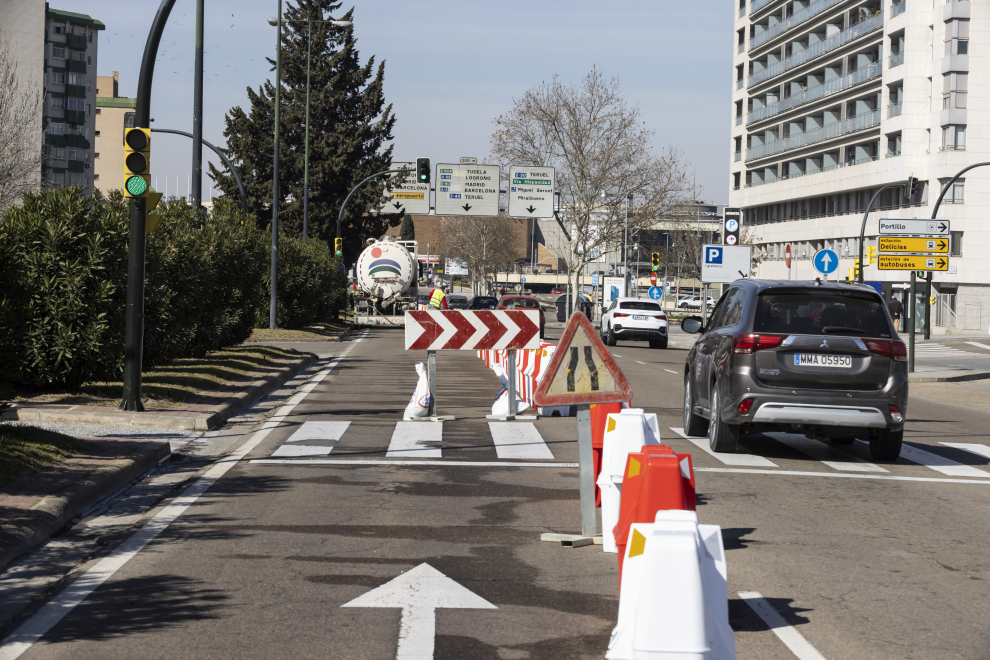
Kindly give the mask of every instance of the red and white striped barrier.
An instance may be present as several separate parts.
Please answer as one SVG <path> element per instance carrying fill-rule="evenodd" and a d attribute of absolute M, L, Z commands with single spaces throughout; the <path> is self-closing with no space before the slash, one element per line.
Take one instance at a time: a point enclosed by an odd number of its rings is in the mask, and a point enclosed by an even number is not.
<path fill-rule="evenodd" d="M 539 348 L 530 350 L 516 350 L 516 369 L 514 374 L 506 374 L 507 377 L 516 377 L 516 395 L 518 400 L 524 401 L 532 408 L 537 408 L 534 402 L 534 397 L 538 381 L 544 374 L 556 347 L 553 343 L 541 342 Z M 498 367 L 502 373 L 506 373 L 508 369 L 508 350 L 479 350 L 477 354 L 487 367 L 492 368 Z M 552 408 L 562 414 L 567 414 L 558 408 Z M 540 414 L 549 414 L 549 409 L 546 413 L 540 408 Z"/>

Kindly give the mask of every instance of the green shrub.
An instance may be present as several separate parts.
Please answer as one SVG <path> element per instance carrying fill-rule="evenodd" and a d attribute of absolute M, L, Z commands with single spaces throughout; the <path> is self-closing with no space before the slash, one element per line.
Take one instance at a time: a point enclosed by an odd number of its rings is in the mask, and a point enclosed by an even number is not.
<path fill-rule="evenodd" d="M 278 327 L 292 329 L 336 317 L 338 310 L 342 308 L 345 296 L 346 274 L 340 266 L 340 259 L 335 256 L 327 243 L 319 239 L 310 238 L 305 242 L 293 237 L 280 235 L 278 251 Z M 270 316 L 270 266 L 264 272 L 264 281 L 257 319 L 258 327 L 268 327 Z M 270 230 L 267 235 L 267 255 L 270 263 L 270 250 L 271 235 Z"/>

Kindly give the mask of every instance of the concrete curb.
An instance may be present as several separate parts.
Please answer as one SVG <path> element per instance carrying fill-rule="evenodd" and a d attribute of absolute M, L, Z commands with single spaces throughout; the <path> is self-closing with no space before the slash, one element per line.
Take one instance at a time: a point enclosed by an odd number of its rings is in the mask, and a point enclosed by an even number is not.
<path fill-rule="evenodd" d="M 196 416 L 179 417 L 167 415 L 157 415 L 152 412 L 131 413 L 111 412 L 104 413 L 100 412 L 24 408 L 14 407 L 5 413 L 4 418 L 19 421 L 52 422 L 69 422 L 147 427 L 197 431 L 208 431 L 242 411 L 267 392 L 278 387 L 311 365 L 318 358 L 312 354 L 304 354 L 302 361 L 282 368 L 232 394 L 223 402 Z"/>
<path fill-rule="evenodd" d="M 0 527 L 0 571 L 5 570 L 8 565 L 37 548 L 60 530 L 77 515 L 134 481 L 171 456 L 169 442 L 158 442 L 112 464 L 99 469 L 80 479 L 60 492 L 45 497 L 18 517 Z"/>
<path fill-rule="evenodd" d="M 985 371 L 981 372 L 972 372 L 946 376 L 931 376 L 916 372 L 909 374 L 909 383 L 944 382 L 961 382 L 979 380 L 990 379 L 990 371 Z"/>

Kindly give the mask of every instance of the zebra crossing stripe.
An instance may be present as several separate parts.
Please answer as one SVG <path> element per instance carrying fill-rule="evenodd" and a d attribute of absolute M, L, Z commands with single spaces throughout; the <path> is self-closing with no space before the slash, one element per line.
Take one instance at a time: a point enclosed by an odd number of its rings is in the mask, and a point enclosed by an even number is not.
<path fill-rule="evenodd" d="M 958 443 L 940 442 L 939 444 L 969 452 L 986 458 L 990 458 L 990 447 L 981 444 L 971 443 Z"/>
<path fill-rule="evenodd" d="M 900 457 L 904 459 L 950 476 L 965 477 L 973 477 L 990 479 L 990 473 L 978 469 L 972 466 L 962 464 L 952 460 L 930 452 L 922 450 L 906 443 L 902 445 Z M 856 441 L 860 443 L 868 444 L 861 440 Z"/>
<path fill-rule="evenodd" d="M 386 455 L 387 458 L 428 458 L 437 459 L 441 458 L 441 447 L 443 422 L 421 422 L 401 421 L 396 423 Z"/>
<path fill-rule="evenodd" d="M 799 435 L 780 433 L 768 433 L 767 435 L 777 441 L 787 445 L 809 456 L 834 469 L 842 471 L 869 472 L 889 472 L 886 469 L 835 449 L 834 447 L 817 440 L 811 440 Z"/>
<path fill-rule="evenodd" d="M 776 464 L 763 457 L 745 453 L 725 453 L 717 453 L 712 451 L 709 446 L 709 442 L 707 438 L 695 438 L 687 436 L 684 432 L 683 428 L 678 428 L 670 427 L 670 430 L 687 440 L 721 462 L 726 465 L 730 465 L 754 467 L 778 467 Z"/>
<path fill-rule="evenodd" d="M 529 422 L 489 422 L 489 426 L 495 446 L 498 459 L 536 459 L 553 460 L 554 456 L 533 423 Z"/>

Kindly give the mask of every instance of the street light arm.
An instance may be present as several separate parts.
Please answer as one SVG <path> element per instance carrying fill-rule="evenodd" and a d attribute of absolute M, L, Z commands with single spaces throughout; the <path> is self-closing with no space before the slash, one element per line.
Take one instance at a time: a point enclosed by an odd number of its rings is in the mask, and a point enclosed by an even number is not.
<path fill-rule="evenodd" d="M 940 194 L 933 208 L 931 219 L 935 219 L 938 210 L 943 198 L 954 182 L 966 172 L 970 170 L 978 167 L 990 165 L 990 162 L 982 162 L 967 167 L 959 171 L 953 178 L 948 181 L 942 189 Z"/>
<path fill-rule="evenodd" d="M 336 238 L 341 238 L 341 228 L 343 213 L 352 195 L 362 186 L 367 182 L 375 178 L 389 174 L 407 172 L 413 172 L 413 169 L 397 169 L 380 172 L 372 175 L 364 179 L 355 186 L 347 195 L 339 211 L 337 225 Z"/>
<path fill-rule="evenodd" d="M 863 284 L 864 280 L 863 247 L 865 236 L 865 232 L 868 216 L 873 204 L 882 192 L 889 188 L 900 187 L 904 188 L 905 184 L 901 183 L 883 185 L 873 196 L 870 201 L 864 214 L 858 246 L 858 253 L 859 269 L 858 282 Z"/>
<path fill-rule="evenodd" d="M 247 214 L 246 195 L 242 183 L 236 170 L 229 159 L 216 147 L 205 140 L 202 140 L 203 144 L 214 151 L 222 160 L 233 175 L 238 186 L 242 205 L 242 223 L 246 222 Z M 153 128 L 150 131 L 155 132 L 177 134 L 192 138 L 192 134 L 177 130 Z"/>

